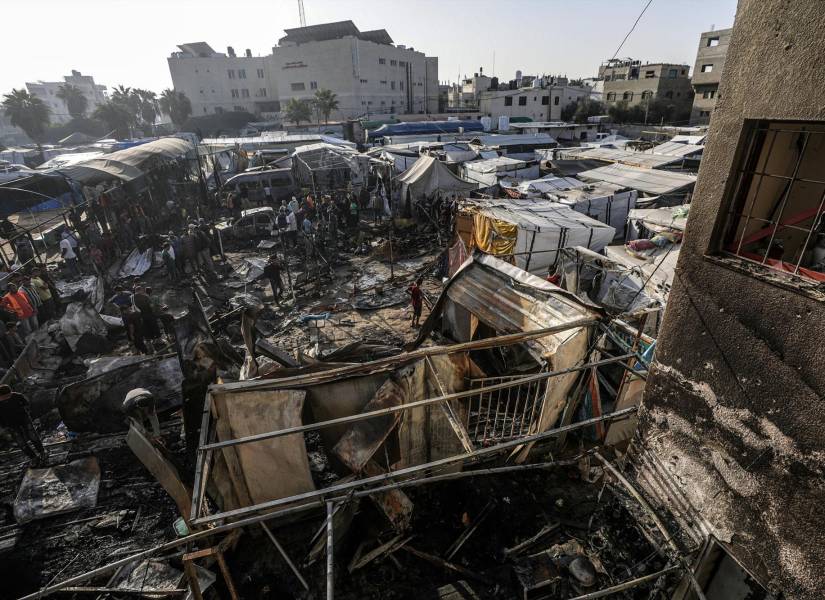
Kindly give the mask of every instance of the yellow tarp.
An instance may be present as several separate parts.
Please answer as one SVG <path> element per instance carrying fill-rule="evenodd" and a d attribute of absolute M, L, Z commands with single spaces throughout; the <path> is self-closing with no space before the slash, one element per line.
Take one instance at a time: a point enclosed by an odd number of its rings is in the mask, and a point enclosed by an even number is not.
<path fill-rule="evenodd" d="M 491 218 L 477 212 L 474 216 L 474 246 L 486 253 L 499 256 L 513 254 L 517 238 L 517 226 L 505 221 Z"/>

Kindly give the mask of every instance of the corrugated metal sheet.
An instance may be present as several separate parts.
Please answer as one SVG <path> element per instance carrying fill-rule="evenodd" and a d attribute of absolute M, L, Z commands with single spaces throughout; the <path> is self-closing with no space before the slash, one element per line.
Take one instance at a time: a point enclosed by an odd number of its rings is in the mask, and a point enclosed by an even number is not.
<path fill-rule="evenodd" d="M 683 156 L 676 156 L 657 154 L 652 154 L 622 150 L 611 148 L 604 147 L 588 149 L 575 154 L 575 159 L 591 159 L 607 161 L 652 169 L 683 161 Z"/>
<path fill-rule="evenodd" d="M 684 143 L 681 143 L 670 141 L 655 146 L 647 152 L 657 155 L 665 155 L 685 157 L 702 153 L 704 145 Z"/>
<path fill-rule="evenodd" d="M 586 181 L 602 181 L 626 187 L 650 194 L 669 194 L 695 184 L 696 176 L 673 172 L 642 168 L 621 164 L 614 164 L 578 173 L 578 177 Z"/>

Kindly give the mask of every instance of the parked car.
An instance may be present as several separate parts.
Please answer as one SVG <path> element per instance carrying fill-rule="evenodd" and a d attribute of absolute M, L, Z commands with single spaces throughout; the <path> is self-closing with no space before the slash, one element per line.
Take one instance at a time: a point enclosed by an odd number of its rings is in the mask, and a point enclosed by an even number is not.
<path fill-rule="evenodd" d="M 256 168 L 231 177 L 223 185 L 224 190 L 240 193 L 242 185 L 247 189 L 250 202 L 264 201 L 265 187 L 270 187 L 274 202 L 278 205 L 281 199 L 288 200 L 299 191 L 295 183 L 291 168 L 261 169 Z"/>

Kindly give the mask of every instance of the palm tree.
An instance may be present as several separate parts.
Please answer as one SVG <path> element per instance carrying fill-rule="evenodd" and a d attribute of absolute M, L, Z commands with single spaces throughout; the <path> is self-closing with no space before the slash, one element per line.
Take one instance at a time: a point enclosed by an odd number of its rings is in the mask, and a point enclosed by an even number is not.
<path fill-rule="evenodd" d="M 146 126 L 153 127 L 158 112 L 157 107 L 157 95 L 151 91 L 143 89 L 134 89 L 131 94 L 137 99 L 138 113 L 139 118 Z"/>
<path fill-rule="evenodd" d="M 314 100 L 319 112 L 323 115 L 325 124 L 328 123 L 330 114 L 339 108 L 339 102 L 336 94 L 327 89 L 316 90 Z"/>
<path fill-rule="evenodd" d="M 294 122 L 296 126 L 299 126 L 302 121 L 310 122 L 312 110 L 309 102 L 306 100 L 296 98 L 292 98 L 287 103 L 284 109 L 286 120 Z"/>
<path fill-rule="evenodd" d="M 50 109 L 38 98 L 22 89 L 14 89 L 9 93 L 5 95 L 1 106 L 13 125 L 19 127 L 34 141 L 39 144 L 50 121 Z"/>
<path fill-rule="evenodd" d="M 112 100 L 98 106 L 93 113 L 93 117 L 102 121 L 111 129 L 115 130 L 115 134 L 122 138 L 130 137 L 130 129 L 134 121 L 134 117 L 124 105 Z"/>
<path fill-rule="evenodd" d="M 166 89 L 161 93 L 160 102 L 160 106 L 162 111 L 170 116 L 173 123 L 180 129 L 188 119 L 192 112 L 191 102 L 184 93 L 170 89 Z"/>
<path fill-rule="evenodd" d="M 74 119 L 82 118 L 86 113 L 88 106 L 88 100 L 81 90 L 76 86 L 69 84 L 63 84 L 58 90 L 56 96 L 66 104 L 70 116 Z"/>

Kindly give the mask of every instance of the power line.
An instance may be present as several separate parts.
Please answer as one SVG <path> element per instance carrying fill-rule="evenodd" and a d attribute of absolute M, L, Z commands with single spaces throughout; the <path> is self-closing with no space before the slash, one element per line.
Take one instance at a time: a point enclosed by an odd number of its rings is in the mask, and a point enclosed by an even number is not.
<path fill-rule="evenodd" d="M 614 60 L 627 40 L 631 34 L 635 29 L 640 20 L 653 0 L 649 0 L 635 21 L 633 25 L 624 38 L 614 54 L 610 60 Z"/>

